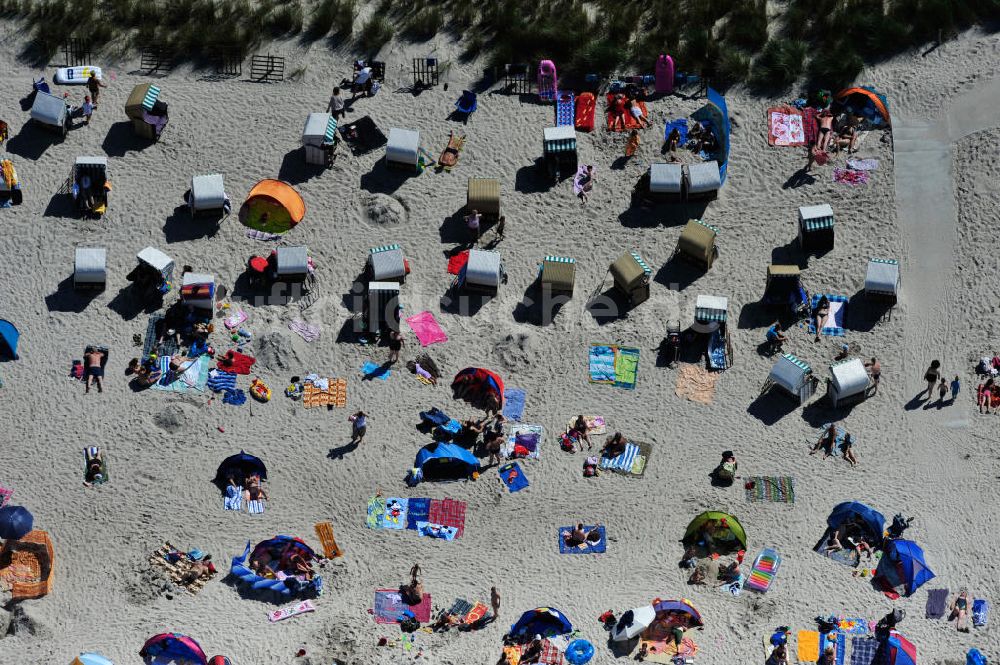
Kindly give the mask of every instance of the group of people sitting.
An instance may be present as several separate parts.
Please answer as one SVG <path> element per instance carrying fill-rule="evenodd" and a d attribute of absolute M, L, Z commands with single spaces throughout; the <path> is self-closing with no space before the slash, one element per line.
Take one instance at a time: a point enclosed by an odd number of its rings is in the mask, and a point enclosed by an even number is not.
<path fill-rule="evenodd" d="M 829 529 L 825 540 L 821 545 L 819 551 L 824 554 L 846 550 L 851 550 L 857 555 L 853 566 L 857 567 L 860 563 L 862 554 L 866 555 L 868 560 L 871 560 L 876 547 L 881 547 L 881 542 L 874 545 L 869 542 L 866 530 L 855 520 L 847 522 L 836 528 Z"/>
<path fill-rule="evenodd" d="M 834 449 L 837 445 L 839 434 L 836 423 L 830 423 L 823 431 L 816 443 L 812 447 L 809 454 L 811 455 L 822 450 L 824 454 L 824 460 L 834 454 Z M 858 461 L 853 451 L 854 440 L 851 434 L 845 432 L 843 438 L 840 442 L 840 448 L 844 460 L 848 461 L 852 466 L 856 466 Z"/>
<path fill-rule="evenodd" d="M 261 477 L 258 473 L 249 473 L 238 480 L 231 475 L 227 479 L 226 495 L 233 497 L 241 493 L 243 501 L 265 501 L 269 500 L 269 494 L 263 485 Z"/>
<path fill-rule="evenodd" d="M 667 136 L 662 151 L 668 155 L 671 162 L 679 161 L 676 155 L 677 149 L 685 147 L 696 153 L 704 152 L 710 154 L 718 148 L 718 141 L 713 131 L 697 120 L 691 120 L 685 145 L 681 145 L 681 133 L 679 128 L 674 127 Z"/>
<path fill-rule="evenodd" d="M 831 110 L 828 108 L 821 111 L 817 117 L 819 134 L 815 146 L 817 150 L 825 152 L 836 152 L 845 148 L 851 153 L 855 152 L 856 143 L 860 134 L 863 121 L 863 117 L 845 113 L 835 116 Z"/>
<path fill-rule="evenodd" d="M 501 449 L 507 438 L 506 430 L 506 419 L 500 412 L 477 420 L 469 419 L 461 421 L 461 428 L 458 434 L 454 437 L 456 442 L 467 448 L 474 448 L 479 445 L 481 436 L 481 446 L 482 456 L 488 456 L 487 466 L 499 465 L 501 461 Z"/>
<path fill-rule="evenodd" d="M 292 577 L 304 582 L 312 581 L 316 575 L 311 563 L 301 551 L 293 551 L 278 559 L 273 558 L 270 552 L 262 550 L 250 558 L 249 568 L 262 577 L 273 579 L 279 577 L 278 572 L 287 577 Z"/>

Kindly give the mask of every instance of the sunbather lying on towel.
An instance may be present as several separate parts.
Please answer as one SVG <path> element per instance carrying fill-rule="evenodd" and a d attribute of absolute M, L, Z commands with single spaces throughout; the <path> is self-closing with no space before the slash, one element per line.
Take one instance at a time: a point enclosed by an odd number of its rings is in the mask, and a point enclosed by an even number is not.
<path fill-rule="evenodd" d="M 188 570 L 180 579 L 181 584 L 187 586 L 201 579 L 208 579 L 217 572 L 214 565 L 211 561 L 211 554 L 204 556 L 201 560 L 193 562 Z"/>
<path fill-rule="evenodd" d="M 433 632 L 446 632 L 455 626 L 460 626 L 462 623 L 462 617 L 444 611 L 432 625 L 431 628 Z"/>
<path fill-rule="evenodd" d="M 830 303 L 825 294 L 821 297 L 812 313 L 815 329 L 815 342 L 820 342 L 820 334 L 828 319 L 830 311 Z"/>
<path fill-rule="evenodd" d="M 824 459 L 833 455 L 833 449 L 837 439 L 837 429 L 835 423 L 831 423 L 820 437 L 817 442 L 812 448 L 809 454 L 811 455 L 822 449 L 824 453 Z"/>
<path fill-rule="evenodd" d="M 601 452 L 604 457 L 613 458 L 617 457 L 626 451 L 627 441 L 620 432 L 616 432 L 614 435 L 607 438 L 604 446 Z"/>
<path fill-rule="evenodd" d="M 592 529 L 585 531 L 583 523 L 578 523 L 575 529 L 563 536 L 565 544 L 570 547 L 579 547 L 585 545 L 599 542 L 601 538 L 600 525 L 596 526 Z"/>

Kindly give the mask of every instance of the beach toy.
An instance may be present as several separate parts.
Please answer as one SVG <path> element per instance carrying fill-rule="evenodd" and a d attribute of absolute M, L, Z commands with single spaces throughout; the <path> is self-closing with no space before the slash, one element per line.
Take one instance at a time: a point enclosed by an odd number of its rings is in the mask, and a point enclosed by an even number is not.
<path fill-rule="evenodd" d="M 583 665 L 592 659 L 595 651 L 593 645 L 588 641 L 584 639 L 576 639 L 567 646 L 564 659 L 572 665 Z"/>
<path fill-rule="evenodd" d="M 253 397 L 259 401 L 266 402 L 271 399 L 271 390 L 259 379 L 254 379 L 250 385 L 250 392 Z"/>

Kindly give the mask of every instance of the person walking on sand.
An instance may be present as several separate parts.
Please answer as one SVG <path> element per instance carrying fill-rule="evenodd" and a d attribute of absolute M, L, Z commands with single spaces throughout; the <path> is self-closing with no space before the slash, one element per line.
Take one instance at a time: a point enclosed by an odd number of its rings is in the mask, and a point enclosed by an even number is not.
<path fill-rule="evenodd" d="M 956 375 L 950 385 L 951 398 L 951 402 L 954 403 L 960 391 L 960 378 Z"/>
<path fill-rule="evenodd" d="M 352 436 L 350 444 L 356 445 L 360 445 L 362 442 L 367 430 L 367 414 L 360 410 L 347 419 L 352 423 Z"/>
<path fill-rule="evenodd" d="M 343 117 L 346 115 L 345 102 L 341 94 L 341 89 L 338 87 L 334 87 L 331 96 L 327 109 L 335 120 Z"/>
<path fill-rule="evenodd" d="M 876 357 L 872 357 L 870 361 L 864 365 L 871 377 L 873 382 L 872 392 L 873 396 L 877 392 L 880 380 L 881 368 L 880 362 L 878 361 Z"/>
<path fill-rule="evenodd" d="M 927 383 L 926 395 L 926 399 L 931 399 L 935 387 L 941 377 L 940 365 L 940 361 L 936 359 L 931 362 L 931 363 L 924 375 L 924 379 Z M 922 397 L 924 393 L 923 391 L 920 396 Z"/>
<path fill-rule="evenodd" d="M 493 613 L 494 619 L 498 618 L 500 606 L 500 596 L 495 586 L 492 586 L 490 592 L 490 600 Z"/>
<path fill-rule="evenodd" d="M 105 88 L 108 86 L 98 79 L 92 70 L 86 84 L 88 90 L 93 101 L 93 106 L 97 107 L 101 88 Z"/>
<path fill-rule="evenodd" d="M 388 362 L 391 364 L 398 362 L 400 352 L 404 344 L 404 337 L 397 331 L 391 331 L 388 342 L 389 352 Z"/>
<path fill-rule="evenodd" d="M 938 404 L 939 408 L 944 405 L 946 397 L 948 393 L 948 386 L 945 378 L 942 377 L 938 386 L 938 390 L 939 396 Z"/>

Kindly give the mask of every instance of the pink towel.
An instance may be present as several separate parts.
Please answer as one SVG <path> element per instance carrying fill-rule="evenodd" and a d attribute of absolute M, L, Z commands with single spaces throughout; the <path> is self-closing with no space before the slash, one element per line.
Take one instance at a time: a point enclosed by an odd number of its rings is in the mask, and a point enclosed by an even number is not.
<path fill-rule="evenodd" d="M 436 321 L 432 313 L 427 310 L 406 319 L 406 321 L 417 337 L 423 347 L 436 343 L 448 341 L 448 337 L 440 327 Z"/>

